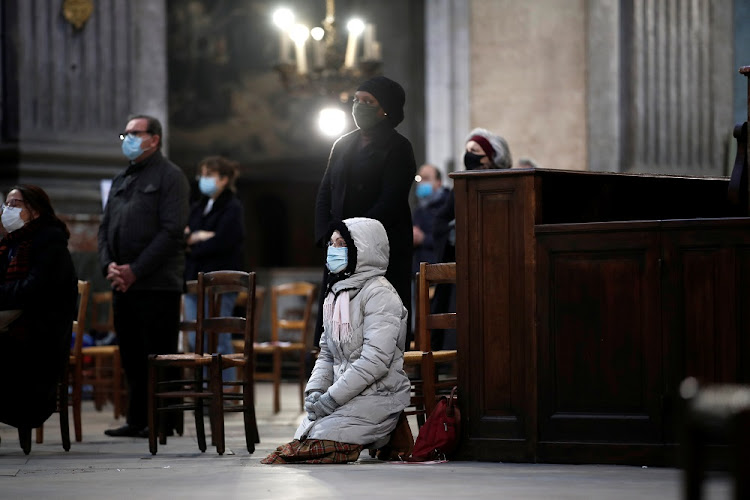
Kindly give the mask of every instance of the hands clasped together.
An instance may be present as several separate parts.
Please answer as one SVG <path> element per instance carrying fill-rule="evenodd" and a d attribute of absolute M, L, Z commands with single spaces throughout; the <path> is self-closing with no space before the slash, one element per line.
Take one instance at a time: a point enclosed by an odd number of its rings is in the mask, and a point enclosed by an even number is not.
<path fill-rule="evenodd" d="M 106 279 L 110 281 L 112 288 L 117 291 L 126 292 L 130 287 L 135 282 L 136 278 L 129 264 L 119 265 L 112 261 L 108 266 Z"/>
<path fill-rule="evenodd" d="M 309 420 L 313 421 L 331 414 L 339 407 L 339 404 L 332 398 L 328 392 L 324 393 L 317 391 L 311 391 L 305 399 L 304 409 L 307 412 L 307 416 Z"/>

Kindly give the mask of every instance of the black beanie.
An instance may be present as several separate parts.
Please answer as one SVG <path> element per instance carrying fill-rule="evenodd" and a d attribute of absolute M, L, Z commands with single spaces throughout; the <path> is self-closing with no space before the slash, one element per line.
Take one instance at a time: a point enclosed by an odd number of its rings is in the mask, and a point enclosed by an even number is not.
<path fill-rule="evenodd" d="M 366 81 L 359 86 L 357 91 L 366 91 L 373 95 L 378 101 L 385 112 L 390 123 L 394 128 L 403 121 L 404 116 L 405 92 L 401 85 L 394 81 L 384 76 L 376 76 Z"/>

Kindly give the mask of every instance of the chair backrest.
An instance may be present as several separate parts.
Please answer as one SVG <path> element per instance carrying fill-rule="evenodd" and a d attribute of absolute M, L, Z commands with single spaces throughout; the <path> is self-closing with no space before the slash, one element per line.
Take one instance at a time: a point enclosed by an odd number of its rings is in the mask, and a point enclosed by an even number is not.
<path fill-rule="evenodd" d="M 298 332 L 294 341 L 307 345 L 308 332 L 311 322 L 311 316 L 316 294 L 316 285 L 306 282 L 293 282 L 272 286 L 271 291 L 271 341 L 276 342 L 282 340 L 289 340 L 289 336 L 282 339 L 280 334 L 281 330 Z M 294 318 L 290 313 L 290 308 L 285 309 L 284 315 L 280 313 L 281 297 L 298 297 L 302 299 L 303 307 L 294 309 Z"/>
<path fill-rule="evenodd" d="M 75 356 L 77 361 L 80 359 L 81 355 L 87 310 L 90 292 L 90 284 L 88 281 L 78 280 L 77 288 L 78 290 L 78 301 L 76 318 L 72 323 L 72 330 L 75 337 L 74 344 L 71 350 L 71 354 Z"/>
<path fill-rule="evenodd" d="M 196 329 L 196 320 L 187 320 L 185 316 L 185 294 L 197 294 L 198 282 L 197 280 L 188 280 L 185 284 L 185 293 L 182 294 L 180 306 L 180 317 L 179 330 L 181 334 L 181 342 L 182 352 L 190 352 L 188 334 L 188 332 L 194 332 Z"/>
<path fill-rule="evenodd" d="M 417 302 L 416 341 L 417 349 L 426 352 L 431 350 L 431 331 L 437 329 L 455 329 L 457 321 L 456 312 L 445 312 L 431 313 L 429 288 L 433 285 L 442 284 L 456 284 L 456 262 L 431 264 L 421 261 L 417 281 Z"/>
<path fill-rule="evenodd" d="M 262 317 L 266 294 L 266 287 L 260 285 L 256 285 L 255 296 L 255 302 L 254 306 L 255 310 L 254 314 L 255 316 L 255 323 L 254 327 L 256 334 L 260 331 L 260 321 Z M 247 300 L 247 293 L 241 292 L 237 294 L 236 307 L 243 308 L 245 307 Z"/>
<path fill-rule="evenodd" d="M 206 335 L 213 341 L 212 337 L 221 334 L 242 334 L 245 341 L 245 356 L 252 356 L 252 344 L 254 340 L 254 309 L 256 282 L 256 276 L 254 272 L 247 273 L 240 271 L 214 271 L 205 273 L 199 272 L 197 283 L 197 301 L 199 305 L 205 303 L 205 296 L 214 299 L 223 293 L 232 292 L 246 292 L 249 297 L 253 297 L 252 301 L 246 301 L 244 312 L 244 317 L 237 316 L 223 317 L 218 316 L 219 307 L 216 299 L 209 302 L 208 315 L 203 307 L 197 307 L 196 334 L 196 353 L 200 353 Z"/>
<path fill-rule="evenodd" d="M 92 312 L 90 325 L 92 329 L 102 333 L 114 331 L 112 296 L 112 291 L 104 291 L 100 292 L 95 292 L 91 294 Z"/>

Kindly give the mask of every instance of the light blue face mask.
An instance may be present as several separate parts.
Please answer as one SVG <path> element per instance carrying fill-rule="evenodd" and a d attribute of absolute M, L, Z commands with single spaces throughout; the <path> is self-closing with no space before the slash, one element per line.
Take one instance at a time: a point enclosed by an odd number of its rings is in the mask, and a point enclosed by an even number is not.
<path fill-rule="evenodd" d="M 214 195 L 218 188 L 216 184 L 216 179 L 212 177 L 207 177 L 201 176 L 199 180 L 199 189 L 203 195 L 210 197 Z"/>
<path fill-rule="evenodd" d="M 134 160 L 140 156 L 144 152 L 141 148 L 142 138 L 131 134 L 127 134 L 121 144 L 122 152 L 130 161 Z"/>
<path fill-rule="evenodd" d="M 330 272 L 336 274 L 346 269 L 348 262 L 348 252 L 346 247 L 338 247 L 328 246 L 327 253 L 326 265 Z"/>
<path fill-rule="evenodd" d="M 421 199 L 427 198 L 433 194 L 433 188 L 432 184 L 425 182 L 421 182 L 417 184 L 416 191 L 416 196 Z"/>

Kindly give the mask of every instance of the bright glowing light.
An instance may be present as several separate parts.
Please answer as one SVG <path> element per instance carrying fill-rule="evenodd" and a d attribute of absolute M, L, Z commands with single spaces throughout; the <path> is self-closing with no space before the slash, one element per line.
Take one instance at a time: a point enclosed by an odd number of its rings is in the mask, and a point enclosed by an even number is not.
<path fill-rule="evenodd" d="M 310 33 L 309 29 L 305 26 L 301 24 L 294 24 L 289 30 L 289 34 L 291 38 L 295 43 L 300 44 L 304 43 L 308 38 Z"/>
<path fill-rule="evenodd" d="M 286 8 L 278 8 L 273 14 L 273 20 L 274 24 L 282 30 L 286 31 L 293 25 L 294 21 L 294 14 L 290 9 Z"/>
<path fill-rule="evenodd" d="M 358 36 L 364 32 L 365 26 L 364 22 L 358 18 L 352 18 L 347 24 L 347 28 L 350 33 L 355 36 Z"/>
<path fill-rule="evenodd" d="M 346 125 L 346 114 L 341 109 L 333 108 L 325 108 L 320 111 L 318 123 L 320 130 L 327 136 L 337 136 L 342 133 Z"/>
<path fill-rule="evenodd" d="M 323 28 L 319 27 L 315 27 L 310 30 L 310 34 L 313 39 L 317 41 L 319 41 L 323 39 L 325 32 Z"/>
<path fill-rule="evenodd" d="M 415 182 L 419 183 L 419 182 L 423 181 L 422 180 L 421 176 L 417 174 L 416 176 L 415 174 Z"/>

